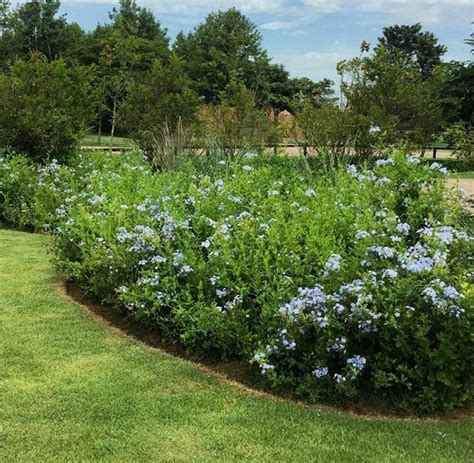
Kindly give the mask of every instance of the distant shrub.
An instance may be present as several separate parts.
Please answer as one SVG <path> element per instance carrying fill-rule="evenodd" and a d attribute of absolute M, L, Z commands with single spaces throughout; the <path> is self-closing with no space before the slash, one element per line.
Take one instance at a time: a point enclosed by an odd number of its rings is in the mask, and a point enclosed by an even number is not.
<path fill-rule="evenodd" d="M 463 123 L 452 124 L 446 131 L 445 136 L 449 145 L 458 159 L 463 163 L 466 170 L 474 169 L 474 128 L 470 125 L 466 127 Z"/>
<path fill-rule="evenodd" d="M 0 75 L 0 99 L 2 106 L 0 113 L 0 146 L 6 146 L 18 152 L 25 153 L 34 160 L 41 161 L 55 158 L 60 161 L 67 159 L 76 146 L 81 137 L 87 130 L 94 117 L 95 95 L 88 72 L 84 68 L 67 66 L 61 59 L 48 63 L 43 57 L 35 56 L 29 61 L 16 61 L 6 75 Z"/>
<path fill-rule="evenodd" d="M 386 395 L 400 406 L 421 413 L 449 410 L 466 402 L 471 397 L 474 351 L 471 335 L 474 300 L 472 280 L 473 239 L 459 227 L 462 212 L 444 188 L 443 167 L 435 163 L 429 165 L 399 153 L 388 159 L 378 160 L 372 168 L 340 165 L 331 177 L 317 175 L 303 159 L 248 155 L 216 160 L 209 166 L 203 156 L 183 160 L 178 170 L 166 170 L 156 175 L 137 155 L 118 163 L 112 157 L 67 168 L 74 179 L 88 173 L 88 186 L 69 182 L 62 201 L 49 223 L 54 224 L 53 253 L 58 268 L 96 297 L 124 308 L 137 319 L 180 341 L 191 350 L 247 360 L 275 387 L 290 389 L 311 400 Z M 17 168 L 13 161 L 2 161 L 0 181 L 8 185 Z M 44 185 L 24 192 L 30 196 L 14 202 L 34 204 Z M 14 186 L 3 191 L 4 201 L 17 192 Z"/>
<path fill-rule="evenodd" d="M 233 155 L 250 150 L 263 151 L 267 145 L 276 146 L 281 140 L 283 132 L 277 121 L 271 122 L 265 112 L 257 107 L 254 93 L 241 84 L 233 84 L 228 87 L 228 91 L 222 95 L 221 103 L 207 106 L 201 108 L 198 114 L 198 138 L 203 145 L 210 140 L 228 154 Z"/>
<path fill-rule="evenodd" d="M 297 127 L 301 132 L 298 143 L 312 147 L 321 158 L 330 158 L 336 163 L 338 159 L 344 160 L 347 156 L 354 153 L 360 158 L 365 158 L 373 152 L 378 140 L 377 132 L 371 131 L 370 119 L 362 115 L 353 112 L 349 109 L 330 104 L 326 104 L 315 108 L 310 101 L 306 101 L 299 108 L 296 114 Z"/>

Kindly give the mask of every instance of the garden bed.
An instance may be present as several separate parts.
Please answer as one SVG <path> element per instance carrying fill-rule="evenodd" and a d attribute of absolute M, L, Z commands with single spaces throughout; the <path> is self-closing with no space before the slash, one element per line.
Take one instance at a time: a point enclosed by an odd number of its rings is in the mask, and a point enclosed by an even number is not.
<path fill-rule="evenodd" d="M 0 164 L 3 198 L 0 214 L 11 223 L 39 228 L 45 224 L 53 234 L 52 254 L 57 267 L 95 298 L 119 308 L 197 355 L 249 363 L 269 385 L 311 401 L 359 399 L 374 395 L 393 401 L 398 407 L 421 413 L 433 413 L 457 408 L 470 400 L 473 348 L 470 338 L 472 314 L 472 239 L 462 228 L 464 211 L 459 206 L 459 198 L 445 189 L 444 168 L 439 164 L 421 164 L 418 159 L 398 153 L 371 166 L 334 165 L 317 160 L 259 157 L 250 153 L 232 158 L 198 157 L 183 160 L 177 169 L 154 174 L 140 156 L 80 158 L 72 168 L 52 164 L 36 171 L 20 158 Z"/>

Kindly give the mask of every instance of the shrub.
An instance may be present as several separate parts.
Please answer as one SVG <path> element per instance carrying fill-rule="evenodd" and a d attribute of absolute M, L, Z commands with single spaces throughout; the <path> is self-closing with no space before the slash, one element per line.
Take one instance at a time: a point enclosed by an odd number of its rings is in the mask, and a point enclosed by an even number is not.
<path fill-rule="evenodd" d="M 19 61 L 14 63 L 7 75 L 0 75 L 0 101 L 2 101 L 2 110 L 0 114 L 0 146 L 8 146 L 14 150 L 25 154 L 38 161 L 55 158 L 62 161 L 69 157 L 94 117 L 95 96 L 88 71 L 79 67 L 68 67 L 61 59 L 49 63 L 42 57 L 34 56 L 29 62 Z"/>
<path fill-rule="evenodd" d="M 429 146 L 442 127 L 442 118 L 440 105 L 429 80 L 424 80 L 422 75 L 416 68 L 392 61 L 392 56 L 382 47 L 377 49 L 373 55 L 363 58 L 357 58 L 338 64 L 338 71 L 341 76 L 341 92 L 344 97 L 346 105 L 352 114 L 361 116 L 370 121 L 370 125 L 381 128 L 379 139 L 386 144 L 398 143 L 402 141 L 416 148 Z"/>
<path fill-rule="evenodd" d="M 273 146 L 278 144 L 283 134 L 277 122 L 270 121 L 265 112 L 257 108 L 254 94 L 242 84 L 233 83 L 228 86 L 225 94 L 221 95 L 221 103 L 203 107 L 198 114 L 199 129 L 198 133 L 202 142 L 210 140 L 228 154 L 233 155 L 246 150 L 255 150 L 261 153 L 268 144 Z"/>
<path fill-rule="evenodd" d="M 420 412 L 435 412 L 453 409 L 470 399 L 474 353 L 471 337 L 473 295 L 470 270 L 473 256 L 472 239 L 458 227 L 462 212 L 444 188 L 443 168 L 435 163 L 430 166 L 399 153 L 392 158 L 377 161 L 373 168 L 342 166 L 330 177 L 317 175 L 304 160 L 248 155 L 217 160 L 211 167 L 200 157 L 183 160 L 179 170 L 155 174 L 136 156 L 119 165 L 108 158 L 89 168 L 89 186 L 65 194 L 64 202 L 57 209 L 52 253 L 59 268 L 97 298 L 117 304 L 142 322 L 159 328 L 163 334 L 178 339 L 192 351 L 248 360 L 276 387 L 288 388 L 311 400 L 384 394 L 400 406 Z M 1 178 L 12 175 L 4 169 Z"/>
<path fill-rule="evenodd" d="M 449 146 L 453 148 L 453 152 L 459 160 L 463 163 L 466 170 L 474 169 L 474 130 L 471 125 L 465 126 L 461 123 L 454 123 L 445 132 L 445 136 L 448 142 Z"/>
<path fill-rule="evenodd" d="M 378 140 L 377 133 L 371 131 L 370 119 L 362 115 L 354 113 L 349 109 L 326 103 L 317 109 L 308 99 L 300 108 L 296 114 L 297 127 L 301 131 L 303 144 L 314 148 L 320 157 L 328 157 L 335 162 L 339 159 L 343 159 L 353 152 L 360 158 L 366 158 L 373 150 Z"/>

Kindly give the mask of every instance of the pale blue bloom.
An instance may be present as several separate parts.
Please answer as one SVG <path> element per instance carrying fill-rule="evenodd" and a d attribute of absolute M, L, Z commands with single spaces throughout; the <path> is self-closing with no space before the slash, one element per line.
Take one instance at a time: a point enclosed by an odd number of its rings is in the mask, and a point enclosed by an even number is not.
<path fill-rule="evenodd" d="M 382 274 L 383 277 L 387 277 L 392 279 L 397 278 L 398 274 L 398 273 L 396 270 L 392 269 L 387 269 L 383 271 Z"/>
<path fill-rule="evenodd" d="M 329 258 L 324 267 L 327 271 L 335 271 L 339 270 L 341 266 L 340 264 L 342 259 L 340 255 L 334 254 L 329 257 Z"/>
<path fill-rule="evenodd" d="M 217 297 L 222 298 L 226 296 L 227 296 L 227 291 L 224 287 L 223 289 L 216 289 L 216 291 L 215 292 Z"/>
<path fill-rule="evenodd" d="M 391 183 L 391 180 L 386 177 L 384 177 L 377 179 L 375 182 L 376 185 L 386 185 Z"/>
<path fill-rule="evenodd" d="M 377 160 L 375 163 L 376 166 L 380 167 L 382 166 L 393 165 L 394 163 L 393 159 L 380 159 L 382 160 Z"/>
<path fill-rule="evenodd" d="M 317 378 L 321 378 L 328 375 L 329 371 L 327 367 L 322 367 L 324 368 L 318 368 L 314 370 L 313 370 L 312 374 Z"/>
<path fill-rule="evenodd" d="M 349 165 L 347 168 L 347 172 L 352 176 L 357 178 L 359 175 L 359 174 L 355 165 Z"/>
<path fill-rule="evenodd" d="M 366 363 L 366 359 L 363 357 L 359 355 L 355 355 L 354 357 L 347 359 L 347 364 L 353 367 L 357 370 L 361 370 L 365 367 Z"/>
<path fill-rule="evenodd" d="M 275 366 L 267 363 L 263 363 L 261 366 L 262 372 L 262 374 L 266 374 L 269 371 L 271 371 L 275 369 Z"/>
<path fill-rule="evenodd" d="M 339 353 L 342 353 L 346 351 L 347 339 L 348 338 L 342 337 L 336 339 L 336 341 L 326 350 L 332 350 Z"/>
<path fill-rule="evenodd" d="M 155 256 L 153 256 L 150 260 L 151 263 L 158 264 L 166 262 L 167 259 L 161 256 L 157 255 Z"/>
<path fill-rule="evenodd" d="M 406 159 L 407 163 L 414 164 L 419 164 L 421 162 L 420 159 L 413 155 L 408 155 Z"/>
<path fill-rule="evenodd" d="M 367 238 L 371 236 L 367 231 L 362 230 L 358 230 L 357 232 L 356 230 L 355 239 L 358 240 L 359 240 Z"/>
<path fill-rule="evenodd" d="M 396 231 L 399 233 L 402 233 L 408 236 L 410 234 L 411 226 L 407 223 L 398 223 L 396 227 Z"/>
<path fill-rule="evenodd" d="M 88 200 L 89 204 L 94 205 L 98 204 L 103 202 L 105 198 L 103 197 L 105 196 L 97 195 L 97 194 L 93 196 Z"/>
<path fill-rule="evenodd" d="M 376 254 L 381 258 L 388 259 L 392 258 L 394 255 L 394 251 L 393 249 L 389 247 L 377 246 L 373 246 L 369 248 L 369 251 Z"/>
<path fill-rule="evenodd" d="M 444 290 L 444 297 L 455 300 L 459 298 L 460 297 L 460 293 L 453 287 L 451 286 L 447 286 Z"/>

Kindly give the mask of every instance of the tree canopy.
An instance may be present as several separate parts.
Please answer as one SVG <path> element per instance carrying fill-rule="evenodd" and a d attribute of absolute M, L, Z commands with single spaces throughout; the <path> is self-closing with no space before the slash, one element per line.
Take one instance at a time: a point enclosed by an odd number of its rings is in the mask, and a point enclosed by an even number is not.
<path fill-rule="evenodd" d="M 427 31 L 423 32 L 421 23 L 411 25 L 395 25 L 383 28 L 383 36 L 378 38 L 378 44 L 377 48 L 385 48 L 391 60 L 401 62 L 402 65 L 411 64 L 418 68 L 424 79 L 428 78 L 432 73 L 435 67 L 441 63 L 442 56 L 446 53 L 447 49 L 444 45 L 439 44 L 437 39 L 433 33 Z"/>
<path fill-rule="evenodd" d="M 209 14 L 204 22 L 196 27 L 193 31 L 186 35 L 182 33 L 178 35 L 173 47 L 174 52 L 183 60 L 185 72 L 193 81 L 199 94 L 203 96 L 208 104 L 218 102 L 220 95 L 232 81 L 242 82 L 246 87 L 255 91 L 259 97 L 263 93 L 265 85 L 264 77 L 269 65 L 269 59 L 262 45 L 262 38 L 255 25 L 239 11 L 234 8 L 224 11 Z"/>

